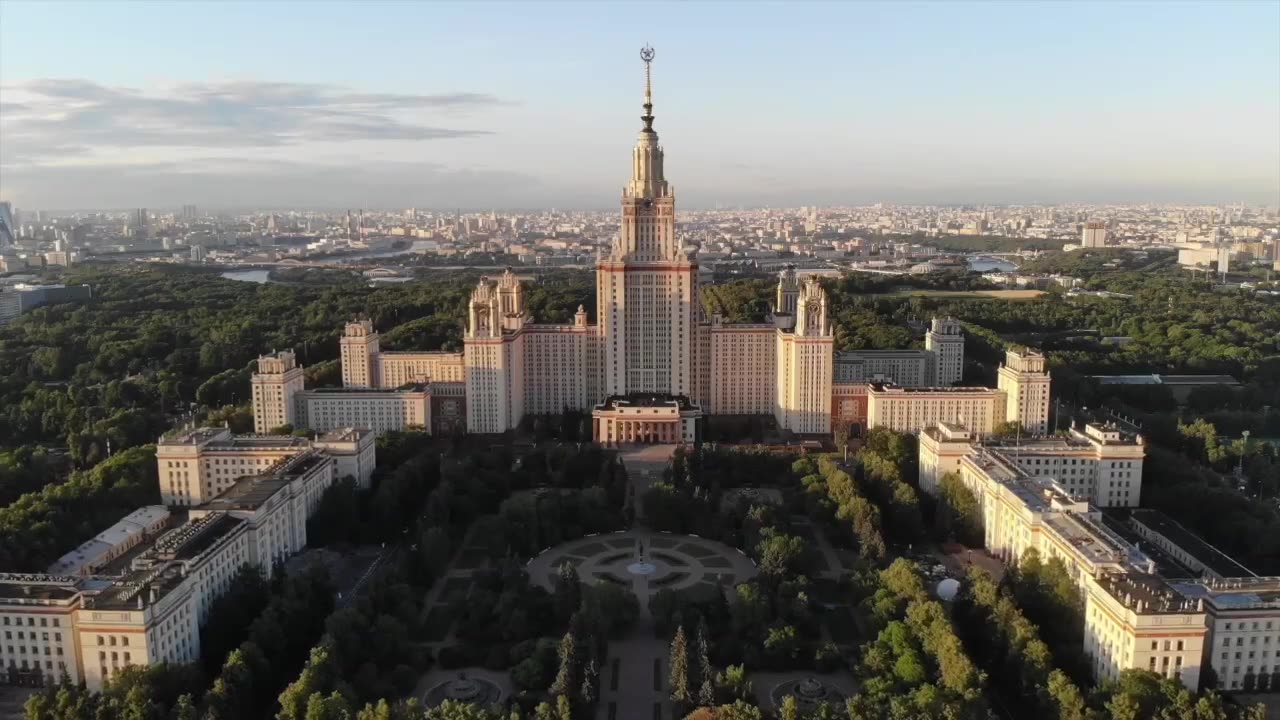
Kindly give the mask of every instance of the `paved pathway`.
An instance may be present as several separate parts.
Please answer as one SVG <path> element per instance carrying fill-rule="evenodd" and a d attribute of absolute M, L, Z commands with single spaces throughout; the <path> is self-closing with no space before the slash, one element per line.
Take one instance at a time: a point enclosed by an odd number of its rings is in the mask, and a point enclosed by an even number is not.
<path fill-rule="evenodd" d="M 636 512 L 636 523 L 643 523 L 643 508 L 640 502 L 644 494 L 654 482 L 662 481 L 663 472 L 669 464 L 677 445 L 645 445 L 621 448 L 619 452 L 622 461 L 627 470 L 630 489 L 630 498 Z"/>
<path fill-rule="evenodd" d="M 830 544 L 822 527 L 814 524 L 807 516 L 795 515 L 790 519 L 794 524 L 808 526 L 814 543 L 826 562 L 826 569 L 818 573 L 819 577 L 833 579 L 837 579 L 844 575 L 844 567 L 839 557 Z"/>
<path fill-rule="evenodd" d="M 424 607 L 428 613 L 434 608 L 445 608 L 449 607 L 449 601 L 442 596 L 451 578 L 469 578 L 476 570 L 471 568 L 460 569 L 456 568 L 459 558 L 466 550 L 471 539 L 475 524 L 469 526 L 462 540 L 458 545 L 451 558 L 444 574 L 436 580 L 424 599 Z M 438 641 L 424 643 L 433 652 L 444 646 L 454 644 L 454 631 L 451 627 L 445 637 Z M 420 690 L 428 689 L 431 686 L 421 687 L 425 682 L 425 678 L 420 681 Z M 422 694 L 415 691 L 420 697 Z"/>

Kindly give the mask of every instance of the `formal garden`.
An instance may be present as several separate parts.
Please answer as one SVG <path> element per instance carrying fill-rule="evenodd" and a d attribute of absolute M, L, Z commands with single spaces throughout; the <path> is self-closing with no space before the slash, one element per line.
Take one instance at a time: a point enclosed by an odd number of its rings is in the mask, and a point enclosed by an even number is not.
<path fill-rule="evenodd" d="M 734 447 L 607 450 L 573 441 L 515 445 L 394 433 L 381 440 L 374 488 L 365 494 L 342 482 L 326 493 L 308 529 L 314 544 L 340 554 L 385 543 L 388 556 L 353 596 L 339 601 L 323 566 L 248 585 L 214 607 L 203 667 L 154 666 L 126 672 L 100 695 L 65 685 L 33 697 L 26 715 L 41 720 L 124 716 L 173 720 L 274 717 L 278 720 L 512 720 L 529 714 L 539 720 L 705 720 L 937 718 L 1040 717 L 1085 720 L 1156 717 L 1193 720 L 1246 719 L 1213 696 L 1197 697 L 1150 673 L 1125 673 L 1118 682 L 1094 686 L 1079 651 L 1083 628 L 1080 598 L 1061 563 L 1029 556 L 997 582 L 980 570 L 958 579 L 956 595 L 937 598 L 932 547 L 974 531 L 973 498 L 951 483 L 936 503 L 915 488 L 915 448 L 911 437 L 873 431 L 850 458 Z"/>

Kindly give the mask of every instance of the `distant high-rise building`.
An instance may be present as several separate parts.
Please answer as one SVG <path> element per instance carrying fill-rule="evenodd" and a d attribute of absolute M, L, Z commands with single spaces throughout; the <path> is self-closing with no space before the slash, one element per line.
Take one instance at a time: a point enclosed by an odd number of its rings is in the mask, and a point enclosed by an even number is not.
<path fill-rule="evenodd" d="M 931 322 L 931 326 L 926 335 L 926 349 L 934 354 L 933 363 L 933 380 L 936 384 L 944 386 L 952 385 L 960 381 L 963 375 L 963 368 L 965 339 L 960 323 L 953 317 L 940 318 L 934 317 Z"/>
<path fill-rule="evenodd" d="M 134 236 L 141 238 L 148 238 L 150 233 L 149 222 L 149 216 L 146 208 L 139 208 L 134 212 L 133 224 Z"/>
<path fill-rule="evenodd" d="M 195 220 L 197 216 L 197 205 L 192 204 L 182 206 L 182 219 L 189 222 Z"/>
<path fill-rule="evenodd" d="M 362 217 L 362 211 L 359 211 L 359 215 L 354 217 L 349 209 L 346 217 L 347 231 L 347 238 L 349 242 L 360 239 L 361 235 Z"/>
<path fill-rule="evenodd" d="M 1082 233 L 1082 247 L 1089 248 L 1105 247 L 1107 244 L 1107 236 L 1106 223 L 1091 221 L 1085 223 Z"/>
<path fill-rule="evenodd" d="M 16 244 L 16 239 L 18 234 L 13 211 L 10 203 L 6 201 L 0 201 L 0 248 L 8 247 Z"/>

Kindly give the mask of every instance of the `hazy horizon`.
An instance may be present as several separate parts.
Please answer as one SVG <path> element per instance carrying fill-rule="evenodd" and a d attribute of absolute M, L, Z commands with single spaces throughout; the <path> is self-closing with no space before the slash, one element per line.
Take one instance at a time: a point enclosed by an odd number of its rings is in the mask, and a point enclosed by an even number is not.
<path fill-rule="evenodd" d="M 655 126 L 667 151 L 667 173 L 682 208 L 898 204 L 1280 204 L 1280 3 L 1118 3 L 518 4 L 356 3 L 264 3 L 68 3 L 7 0 L 0 7 L 0 198 L 26 209 L 160 208 L 194 204 L 209 208 L 613 208 L 629 171 L 630 148 L 640 127 L 642 71 L 637 49 L 648 41 L 658 50 L 654 70 Z"/>

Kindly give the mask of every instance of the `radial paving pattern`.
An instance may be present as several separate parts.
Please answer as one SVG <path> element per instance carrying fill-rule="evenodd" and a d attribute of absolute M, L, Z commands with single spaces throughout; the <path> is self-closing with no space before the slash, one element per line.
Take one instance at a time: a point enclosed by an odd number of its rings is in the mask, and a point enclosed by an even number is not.
<path fill-rule="evenodd" d="M 583 583 L 609 582 L 634 589 L 644 609 L 649 595 L 663 588 L 682 589 L 699 585 L 732 585 L 746 581 L 756 574 L 754 563 L 740 552 L 721 543 L 697 537 L 640 531 L 629 531 L 583 538 L 548 549 L 530 561 L 528 568 L 532 581 L 550 588 L 559 567 L 566 563 L 574 565 Z"/>

